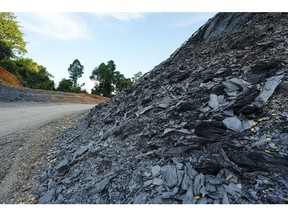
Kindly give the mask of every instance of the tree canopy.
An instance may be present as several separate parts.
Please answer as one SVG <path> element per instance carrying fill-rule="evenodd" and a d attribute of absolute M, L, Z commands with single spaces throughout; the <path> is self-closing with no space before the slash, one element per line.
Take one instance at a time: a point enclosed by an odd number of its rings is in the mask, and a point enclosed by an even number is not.
<path fill-rule="evenodd" d="M 77 86 L 77 82 L 78 78 L 82 77 L 84 68 L 83 64 L 82 66 L 80 62 L 78 59 L 75 59 L 68 69 L 70 75 L 69 76 L 69 77 L 71 80 L 74 88 L 75 87 Z"/>
<path fill-rule="evenodd" d="M 69 77 L 70 79 L 63 78 L 59 83 L 57 90 L 60 91 L 70 92 L 79 93 L 88 93 L 86 92 L 88 91 L 80 89 L 86 84 L 84 83 L 80 85 L 77 82 L 79 77 L 80 78 L 83 74 L 84 66 L 82 65 L 78 59 L 75 59 L 72 64 L 71 63 L 68 69 L 69 73 Z"/>
<path fill-rule="evenodd" d="M 27 52 L 26 47 L 26 43 L 23 38 L 24 38 L 24 34 L 20 29 L 19 23 L 16 19 L 16 17 L 13 13 L 9 12 L 1 12 L 0 15 L 0 42 L 6 44 L 12 50 L 14 54 L 23 54 Z"/>
<path fill-rule="evenodd" d="M 134 75 L 132 78 L 132 82 L 134 83 L 139 79 L 141 79 L 139 78 L 143 76 L 143 73 L 140 71 L 135 74 Z"/>
<path fill-rule="evenodd" d="M 102 63 L 92 71 L 92 76 L 91 74 L 90 79 L 96 81 L 96 83 L 94 87 L 91 92 L 93 94 L 101 95 L 107 97 L 112 97 L 114 93 L 118 93 L 124 90 L 132 85 L 132 83 L 131 79 L 127 78 L 125 78 L 123 74 L 122 74 L 118 71 L 116 71 L 116 65 L 113 60 L 111 60 L 106 63 L 108 64 Z"/>

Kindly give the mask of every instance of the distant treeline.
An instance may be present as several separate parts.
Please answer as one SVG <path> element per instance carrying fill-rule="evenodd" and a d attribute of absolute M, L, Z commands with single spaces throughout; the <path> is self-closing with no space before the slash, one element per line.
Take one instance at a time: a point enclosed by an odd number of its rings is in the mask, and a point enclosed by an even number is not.
<path fill-rule="evenodd" d="M 83 74 L 84 67 L 77 58 L 75 59 L 68 69 L 69 74 L 69 78 L 63 78 L 59 83 L 58 87 L 56 89 L 52 74 L 48 72 L 45 67 L 37 63 L 32 58 L 24 58 L 23 55 L 27 53 L 26 46 L 27 43 L 24 40 L 24 33 L 23 33 L 15 15 L 10 12 L 0 12 L 0 66 L 16 76 L 23 85 L 25 87 L 48 90 L 55 90 L 80 93 L 81 92 L 87 92 L 81 88 L 86 84 L 78 84 L 77 81 Z M 126 77 L 118 71 L 116 71 L 116 65 L 112 59 L 106 63 L 108 64 L 102 63 L 92 71 L 90 79 L 95 81 L 95 86 L 92 90 L 92 94 L 98 94 L 106 97 L 110 97 L 126 89 L 142 76 L 142 72 L 136 73 L 132 79 Z"/>

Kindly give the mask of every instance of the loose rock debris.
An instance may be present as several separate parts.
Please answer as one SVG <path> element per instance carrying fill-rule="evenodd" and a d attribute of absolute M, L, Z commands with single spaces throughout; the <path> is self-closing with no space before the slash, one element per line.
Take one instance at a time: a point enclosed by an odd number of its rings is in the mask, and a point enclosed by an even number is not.
<path fill-rule="evenodd" d="M 166 60 L 145 75 L 134 85 L 123 93 L 117 95 L 110 101 L 98 105 L 76 126 L 64 134 L 55 148 L 57 160 L 51 164 L 51 168 L 42 174 L 39 203 L 93 203 L 97 204 L 110 203 L 168 204 L 257 203 L 287 203 L 288 193 L 288 126 L 287 122 L 288 102 L 287 92 L 288 88 L 287 68 L 288 60 L 288 13 L 219 13 L 212 18 Z"/>

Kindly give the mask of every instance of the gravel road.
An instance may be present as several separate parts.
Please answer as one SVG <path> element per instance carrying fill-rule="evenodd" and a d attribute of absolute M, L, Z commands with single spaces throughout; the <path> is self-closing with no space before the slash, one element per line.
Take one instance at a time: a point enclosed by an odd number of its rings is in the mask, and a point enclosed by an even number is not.
<path fill-rule="evenodd" d="M 17 132 L 21 131 L 24 129 L 35 127 L 53 120 L 62 116 L 69 113 L 88 110 L 95 106 L 95 104 L 70 104 L 40 103 L 0 103 L 0 137 L 1 137 Z"/>
<path fill-rule="evenodd" d="M 89 109 L 95 105 L 58 104 L 36 103 L 0 103 L 0 162 L 1 166 L 0 171 L 0 203 L 34 203 L 38 196 L 37 191 L 39 177 L 48 167 L 51 161 L 50 157 L 54 154 L 53 147 L 55 142 L 63 132 L 74 125 L 87 114 Z"/>

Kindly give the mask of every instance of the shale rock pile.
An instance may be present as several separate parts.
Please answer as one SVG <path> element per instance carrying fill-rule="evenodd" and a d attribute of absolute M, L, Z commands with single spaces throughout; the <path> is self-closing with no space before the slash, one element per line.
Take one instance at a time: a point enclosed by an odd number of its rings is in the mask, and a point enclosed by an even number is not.
<path fill-rule="evenodd" d="M 211 19 L 165 61 L 141 78 L 139 82 L 123 93 L 116 96 L 109 102 L 102 103 L 91 110 L 88 116 L 62 136 L 55 148 L 55 154 L 50 156 L 51 166 L 41 177 L 41 184 L 39 188 L 40 197 L 37 203 L 179 203 L 288 203 L 288 94 L 288 13 L 219 13 Z"/>

